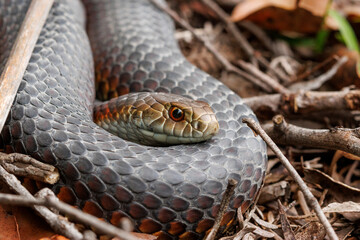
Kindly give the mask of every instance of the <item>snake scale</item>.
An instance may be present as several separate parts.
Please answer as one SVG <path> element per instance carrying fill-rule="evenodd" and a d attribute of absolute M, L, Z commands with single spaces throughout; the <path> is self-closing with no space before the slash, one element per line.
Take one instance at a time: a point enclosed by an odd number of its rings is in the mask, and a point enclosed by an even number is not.
<path fill-rule="evenodd" d="M 124 216 L 134 220 L 138 231 L 155 234 L 163 239 L 196 239 L 203 235 L 212 225 L 229 178 L 234 178 L 239 182 L 222 223 L 226 224 L 235 214 L 235 209 L 241 207 L 243 211 L 248 208 L 261 186 L 267 162 L 265 143 L 250 130 L 241 120 L 245 117 L 256 118 L 250 109 L 244 105 L 240 98 L 220 82 L 195 67 L 183 57 L 173 36 L 174 28 L 170 18 L 145 0 L 116 0 L 110 1 L 84 0 L 86 8 L 77 0 L 56 0 L 50 12 L 32 55 L 0 139 L 0 146 L 8 152 L 26 153 L 37 159 L 55 166 L 60 170 L 61 180 L 52 188 L 60 198 L 100 218 L 106 218 L 115 225 Z M 95 93 L 95 84 L 98 88 L 98 97 L 102 99 L 138 91 L 168 92 L 208 102 L 216 114 L 220 128 L 216 136 L 204 143 L 157 147 L 145 146 L 126 141 L 105 131 L 92 121 Z M 29 0 L 0 0 L 0 70 L 2 71 L 19 28 L 30 2 Z"/>

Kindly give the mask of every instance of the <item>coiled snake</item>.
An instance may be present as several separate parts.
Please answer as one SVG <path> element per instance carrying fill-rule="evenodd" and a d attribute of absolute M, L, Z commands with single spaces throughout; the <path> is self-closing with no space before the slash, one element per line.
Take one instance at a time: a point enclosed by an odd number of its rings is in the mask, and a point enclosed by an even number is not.
<path fill-rule="evenodd" d="M 54 4 L 36 45 L 5 126 L 1 134 L 0 145 L 8 152 L 26 153 L 47 163 L 55 165 L 61 172 L 61 181 L 53 188 L 60 198 L 98 217 L 105 218 L 116 224 L 121 217 L 127 216 L 136 222 L 137 230 L 167 238 L 196 239 L 211 227 L 228 179 L 233 178 L 239 181 L 235 195 L 230 203 L 231 209 L 225 214 L 224 223 L 234 216 L 236 208 L 241 207 L 244 211 L 250 204 L 260 188 L 266 167 L 266 146 L 241 120 L 245 117 L 256 118 L 249 108 L 243 104 L 241 99 L 221 83 L 192 65 L 183 57 L 173 37 L 173 24 L 170 18 L 145 0 L 115 0 L 111 1 L 91 0 L 84 1 L 87 9 L 89 42 L 85 27 L 85 12 L 81 2 L 73 0 L 57 0 Z M 94 75 L 95 71 L 99 99 L 111 97 L 130 92 L 145 91 L 167 92 L 207 102 L 215 112 L 220 128 L 218 134 L 207 142 L 163 147 L 142 145 L 123 140 L 99 127 L 93 121 L 94 89 Z M 3 68 L 30 1 L 26 0 L 0 0 L 0 71 Z M 95 60 L 94 69 L 92 50 Z"/>

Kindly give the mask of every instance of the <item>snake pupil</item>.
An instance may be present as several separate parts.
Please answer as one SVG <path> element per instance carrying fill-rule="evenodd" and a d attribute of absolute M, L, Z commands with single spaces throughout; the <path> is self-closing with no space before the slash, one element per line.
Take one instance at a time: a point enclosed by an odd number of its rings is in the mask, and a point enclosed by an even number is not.
<path fill-rule="evenodd" d="M 176 107 L 172 107 L 170 110 L 170 117 L 175 121 L 179 121 L 183 120 L 184 114 L 182 110 Z"/>

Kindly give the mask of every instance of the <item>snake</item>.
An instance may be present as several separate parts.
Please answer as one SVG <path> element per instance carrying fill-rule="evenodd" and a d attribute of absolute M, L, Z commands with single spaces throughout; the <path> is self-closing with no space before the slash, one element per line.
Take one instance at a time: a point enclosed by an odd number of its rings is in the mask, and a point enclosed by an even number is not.
<path fill-rule="evenodd" d="M 222 83 L 188 62 L 182 54 L 174 37 L 174 24 L 170 17 L 146 0 L 114 0 L 110 1 L 92 0 L 55 0 L 32 54 L 4 127 L 1 132 L 0 146 L 6 152 L 24 153 L 44 162 L 55 166 L 60 172 L 60 181 L 51 188 L 61 200 L 76 206 L 86 212 L 117 225 L 124 216 L 133 221 L 137 231 L 153 234 L 162 239 L 199 239 L 212 227 L 229 179 L 234 179 L 238 182 L 221 223 L 224 227 L 235 217 L 238 207 L 243 213 L 252 204 L 261 187 L 267 163 L 266 145 L 241 119 L 246 118 L 257 120 L 253 112 L 244 104 L 242 99 Z M 152 94 L 171 94 L 206 103 L 211 107 L 218 122 L 218 128 L 214 127 L 214 134 L 200 142 L 184 142 L 180 144 L 145 144 L 125 140 L 94 123 L 94 109 L 110 109 L 110 102 L 106 103 L 108 107 L 100 107 L 95 102 L 95 97 L 102 101 L 125 95 L 135 98 L 135 92 L 145 95 Z M 0 70 L 3 70 L 31 0 L 0 0 Z"/>

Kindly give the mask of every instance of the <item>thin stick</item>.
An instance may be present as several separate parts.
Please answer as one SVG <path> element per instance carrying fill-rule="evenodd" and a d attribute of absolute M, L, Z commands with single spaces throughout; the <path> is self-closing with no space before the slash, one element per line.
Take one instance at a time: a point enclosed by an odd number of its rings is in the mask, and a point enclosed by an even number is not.
<path fill-rule="evenodd" d="M 312 68 L 307 70 L 303 73 L 298 76 L 297 77 L 296 81 L 300 81 L 306 78 L 310 75 L 316 71 L 317 71 L 331 62 L 335 60 L 336 60 L 337 56 L 335 55 L 330 56 L 332 57 L 327 58 L 323 61 L 318 64 Z"/>
<path fill-rule="evenodd" d="M 118 228 L 91 215 L 83 212 L 82 211 L 60 201 L 56 197 L 33 198 L 31 199 L 16 195 L 0 193 L 0 202 L 3 204 L 17 205 L 24 206 L 42 206 L 50 208 L 54 208 L 67 215 L 75 219 L 84 224 L 94 227 L 103 232 L 112 236 L 116 236 L 122 239 L 137 240 L 139 239 L 130 233 Z"/>
<path fill-rule="evenodd" d="M 321 87 L 326 81 L 328 81 L 337 73 L 338 69 L 348 61 L 348 57 L 346 56 L 342 56 L 329 70 L 312 80 L 304 82 L 299 82 L 295 83 L 290 86 L 289 87 L 290 90 L 294 91 L 298 91 L 302 90 L 305 91 L 317 89 Z"/>
<path fill-rule="evenodd" d="M 230 16 L 215 2 L 212 0 L 202 0 L 203 3 L 217 14 L 220 19 L 225 23 L 228 30 L 234 37 L 235 39 L 239 44 L 241 48 L 245 53 L 250 60 L 254 67 L 258 68 L 258 61 L 262 64 L 284 81 L 288 81 L 287 77 L 286 76 L 275 69 L 273 69 L 268 65 L 270 65 L 268 62 L 259 52 L 255 51 L 251 45 L 239 30 L 236 25 L 235 23 L 230 20 Z"/>
<path fill-rule="evenodd" d="M 0 194 L 0 204 L 14 204 L 32 206 L 45 220 L 55 231 L 71 239 L 84 239 L 81 233 L 76 229 L 74 224 L 67 221 L 67 219 L 60 217 L 44 206 L 51 206 L 63 213 L 82 223 L 93 227 L 105 234 L 119 237 L 122 239 L 136 240 L 138 238 L 125 231 L 118 228 L 93 216 L 64 203 L 60 202 L 56 197 L 46 197 L 45 200 L 38 200 L 42 198 L 35 198 L 20 182 L 15 176 L 9 173 L 0 165 L 0 178 L 4 183 L 21 196 L 12 195 L 11 196 Z M 14 198 L 20 199 L 15 202 Z"/>
<path fill-rule="evenodd" d="M 226 25 L 228 29 L 233 35 L 239 44 L 241 48 L 246 54 L 249 59 L 251 59 L 251 62 L 256 62 L 256 58 L 255 60 L 254 55 L 255 52 L 251 45 L 237 28 L 235 24 L 230 19 L 229 15 L 214 2 L 211 0 L 202 0 L 203 3 L 211 9 L 216 12 L 216 13 L 222 20 Z"/>
<path fill-rule="evenodd" d="M 22 24 L 4 69 L 0 77 L 0 129 L 2 130 L 21 81 L 40 33 L 54 0 L 32 0 L 32 1 Z"/>
<path fill-rule="evenodd" d="M 200 35 L 196 33 L 195 29 L 190 26 L 190 24 L 183 19 L 175 12 L 166 6 L 160 3 L 156 0 L 150 0 L 155 6 L 166 13 L 175 21 L 184 28 L 191 32 L 195 38 L 204 44 L 204 45 L 225 68 L 228 71 L 236 74 L 240 76 L 261 88 L 268 93 L 272 89 L 265 83 L 253 76 L 235 66 L 231 63 L 222 55 L 219 52 L 208 40 L 204 38 Z"/>
<path fill-rule="evenodd" d="M 42 216 L 45 220 L 51 227 L 55 231 L 62 234 L 67 237 L 75 240 L 79 239 L 83 239 L 82 234 L 75 228 L 74 224 L 70 223 L 64 218 L 59 218 L 57 214 L 55 214 L 47 208 L 42 206 L 35 206 L 34 208 L 38 214 Z M 32 195 L 20 182 L 14 175 L 10 174 L 0 165 L 0 179 L 4 182 L 13 190 L 20 195 L 21 199 L 32 201 L 36 199 Z"/>
<path fill-rule="evenodd" d="M 240 60 L 238 62 L 241 67 L 248 72 L 252 73 L 255 77 L 259 78 L 263 82 L 270 86 L 275 92 L 286 94 L 284 93 L 289 93 L 291 92 L 274 79 L 269 76 L 261 71 L 253 65 L 244 61 Z"/>
<path fill-rule="evenodd" d="M 262 29 L 257 25 L 249 21 L 245 21 L 247 20 L 236 23 L 239 25 L 239 26 L 244 28 L 255 36 L 258 40 L 262 42 L 264 46 L 274 54 L 274 55 L 278 56 L 281 54 L 276 50 L 278 49 L 273 47 L 273 43 L 270 37 L 268 37 L 268 36 L 263 29 Z"/>
<path fill-rule="evenodd" d="M 227 209 L 230 201 L 231 196 L 234 194 L 234 190 L 238 182 L 237 181 L 233 179 L 229 179 L 228 182 L 228 184 L 225 192 L 222 198 L 219 211 L 215 219 L 215 222 L 211 230 L 207 236 L 205 240 L 211 240 L 215 239 L 216 234 L 220 226 L 221 221 L 226 209 Z"/>
<path fill-rule="evenodd" d="M 308 188 L 305 183 L 295 169 L 281 151 L 272 140 L 260 126 L 255 120 L 248 118 L 243 118 L 243 122 L 247 123 L 249 127 L 253 129 L 257 134 L 259 134 L 268 145 L 271 150 L 277 155 L 279 159 L 286 168 L 291 176 L 296 181 L 299 186 L 300 190 L 304 193 L 304 196 L 311 207 L 316 213 L 321 223 L 323 224 L 330 239 L 337 240 L 339 239 L 331 225 L 324 214 L 319 204 L 316 199 Z"/>

